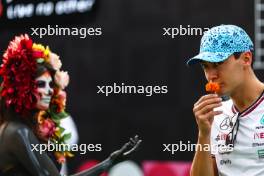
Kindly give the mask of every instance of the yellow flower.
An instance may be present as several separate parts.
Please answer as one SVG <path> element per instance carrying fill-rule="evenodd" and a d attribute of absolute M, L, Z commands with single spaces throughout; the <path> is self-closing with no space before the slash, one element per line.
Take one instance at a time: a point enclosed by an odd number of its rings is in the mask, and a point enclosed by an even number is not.
<path fill-rule="evenodd" d="M 65 153 L 64 151 L 64 155 L 67 157 L 73 157 L 75 155 L 70 152 L 66 151 Z"/>
<path fill-rule="evenodd" d="M 39 44 L 33 43 L 32 49 L 35 50 L 44 51 L 45 49 L 45 47 L 43 45 Z"/>
<path fill-rule="evenodd" d="M 45 50 L 44 51 L 44 55 L 47 62 L 49 62 L 49 60 L 50 50 L 48 46 L 47 46 Z"/>
<path fill-rule="evenodd" d="M 55 133 L 55 134 L 59 139 L 61 136 L 61 132 L 57 126 Z"/>
<path fill-rule="evenodd" d="M 45 62 L 49 62 L 49 60 L 50 50 L 48 46 L 45 48 L 43 45 L 39 44 L 33 43 L 32 49 L 37 51 L 41 51 L 42 52 L 44 56 Z"/>

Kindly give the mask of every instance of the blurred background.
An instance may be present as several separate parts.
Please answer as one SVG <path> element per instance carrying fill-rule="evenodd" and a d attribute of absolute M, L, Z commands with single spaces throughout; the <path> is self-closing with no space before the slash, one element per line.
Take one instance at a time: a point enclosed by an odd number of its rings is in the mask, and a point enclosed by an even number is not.
<path fill-rule="evenodd" d="M 203 29 L 222 24 L 234 24 L 240 26 L 246 30 L 258 47 L 255 54 L 257 58 L 256 72 L 260 79 L 264 81 L 261 56 L 262 52 L 261 47 L 261 34 L 263 22 L 261 18 L 263 7 L 260 0 L 253 1 L 225 0 L 220 1 L 202 0 L 158 0 L 154 1 L 148 0 L 70 0 L 66 1 L 16 0 L 2 0 L 0 9 L 2 9 L 0 20 L 0 51 L 2 55 L 9 42 L 16 35 L 33 32 L 31 28 L 45 28 L 49 26 L 87 28 L 101 28 L 102 35 L 87 36 L 83 39 L 78 36 L 47 35 L 42 37 L 31 35 L 35 42 L 50 46 L 51 50 L 59 55 L 63 64 L 63 69 L 68 71 L 71 79 L 70 84 L 66 90 L 68 94 L 67 105 L 67 110 L 71 115 L 76 123 L 79 136 L 79 143 L 88 144 L 102 144 L 102 152 L 88 152 L 84 155 L 78 155 L 68 162 L 69 172 L 72 173 L 85 166 L 105 159 L 109 154 L 123 145 L 131 137 L 138 134 L 143 141 L 141 148 L 129 158 L 139 166 L 145 176 L 188 176 L 188 171 L 194 152 L 177 152 L 173 154 L 164 150 L 163 144 L 179 144 L 180 140 L 186 143 L 196 143 L 197 135 L 196 123 L 192 113 L 193 104 L 201 95 L 205 94 L 204 87 L 206 82 L 202 71 L 198 65 L 189 69 L 185 64 L 186 60 L 199 52 L 199 46 L 201 35 L 178 35 L 173 38 L 169 35 L 164 35 L 164 28 L 199 28 Z M 168 93 L 149 96 L 142 94 L 111 94 L 107 96 L 97 93 L 97 86 L 113 85 L 114 83 L 127 85 L 162 86 L 168 86 Z M 58 2 L 64 4 L 57 14 L 52 10 Z M 36 10 L 40 3 L 44 4 Z"/>

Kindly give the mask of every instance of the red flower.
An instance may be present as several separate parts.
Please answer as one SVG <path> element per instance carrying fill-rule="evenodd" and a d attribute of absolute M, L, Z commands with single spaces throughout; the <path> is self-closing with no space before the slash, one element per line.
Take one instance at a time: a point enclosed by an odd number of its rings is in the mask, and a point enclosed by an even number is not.
<path fill-rule="evenodd" d="M 33 53 L 33 57 L 36 58 L 43 58 L 44 57 L 44 53 L 40 51 L 34 51 Z"/>
<path fill-rule="evenodd" d="M 21 35 L 10 42 L 8 47 L 6 51 L 3 56 L 3 63 L 0 68 L 0 74 L 3 78 L 2 88 L 1 96 L 4 97 L 7 106 L 13 106 L 15 109 L 15 111 L 25 116 L 34 108 L 37 100 L 35 96 L 36 92 L 35 74 L 37 65 L 36 58 L 34 57 L 32 47 L 33 43 L 31 39 L 26 35 Z"/>
<path fill-rule="evenodd" d="M 56 128 L 55 123 L 50 119 L 44 119 L 39 126 L 39 130 L 38 130 L 42 138 L 47 139 L 48 139 L 54 135 Z"/>

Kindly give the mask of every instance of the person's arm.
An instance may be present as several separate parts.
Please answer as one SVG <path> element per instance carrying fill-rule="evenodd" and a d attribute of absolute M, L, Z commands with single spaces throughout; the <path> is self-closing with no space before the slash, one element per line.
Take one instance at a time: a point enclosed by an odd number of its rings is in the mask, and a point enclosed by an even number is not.
<path fill-rule="evenodd" d="M 217 167 L 216 160 L 214 156 L 212 156 L 212 158 L 213 162 L 212 160 L 213 164 L 214 176 L 218 176 L 219 175 Z"/>
<path fill-rule="evenodd" d="M 112 153 L 107 159 L 93 167 L 91 169 L 85 170 L 79 173 L 72 175 L 75 176 L 98 176 L 105 171 L 109 170 L 114 164 L 121 161 L 125 158 L 126 158 L 132 153 L 136 150 L 137 150 L 142 141 L 142 140 L 139 139 L 138 136 L 133 137 L 135 138 L 130 138 L 130 141 L 128 142 L 124 145 L 118 150 Z"/>
<path fill-rule="evenodd" d="M 191 176 L 218 176 L 214 174 L 217 173 L 217 170 L 215 162 L 215 158 L 212 157 L 210 151 L 200 150 L 198 149 L 195 154 L 192 165 L 191 170 Z M 211 144 L 210 143 L 210 137 L 208 138 L 198 137 L 198 144 L 205 145 Z"/>
<path fill-rule="evenodd" d="M 214 111 L 214 108 L 220 107 L 221 105 L 221 98 L 220 98 L 215 94 L 210 94 L 202 97 L 197 101 L 194 105 L 193 111 L 195 116 L 199 131 L 198 140 L 198 146 L 206 146 L 210 145 L 210 143 L 211 129 L 214 116 L 218 115 L 222 113 L 221 111 Z M 190 175 L 193 176 L 216 176 L 217 170 L 215 166 L 215 159 L 212 158 L 210 151 L 198 148 L 195 154 L 192 165 Z"/>
<path fill-rule="evenodd" d="M 6 132 L 6 137 L 7 139 L 5 144 L 9 152 L 17 158 L 17 159 L 31 175 L 38 176 L 60 176 L 59 172 L 53 162 L 45 152 L 41 154 L 38 150 L 33 149 L 32 145 L 36 146 L 36 145 L 40 144 L 38 140 L 31 130 L 24 125 L 20 124 L 15 124 L 10 127 Z M 99 175 L 110 168 L 116 161 L 125 157 L 136 150 L 140 144 L 141 140 L 140 141 L 137 136 L 134 138 L 130 139 L 130 141 L 124 145 L 121 149 L 111 154 L 110 157 L 105 160 L 94 167 L 73 175 L 71 176 L 95 176 Z"/>

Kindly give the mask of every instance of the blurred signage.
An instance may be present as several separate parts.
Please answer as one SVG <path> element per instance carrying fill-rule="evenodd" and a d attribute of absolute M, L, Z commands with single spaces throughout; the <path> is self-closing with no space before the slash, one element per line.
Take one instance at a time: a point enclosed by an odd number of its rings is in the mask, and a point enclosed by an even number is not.
<path fill-rule="evenodd" d="M 1 18 L 5 18 L 9 20 L 23 19 L 35 17 L 39 17 L 58 16 L 74 14 L 79 13 L 83 13 L 87 12 L 91 10 L 95 2 L 95 0 L 56 0 L 51 1 L 43 0 L 24 0 L 26 1 L 20 0 L 0 0 L 0 16 Z"/>

